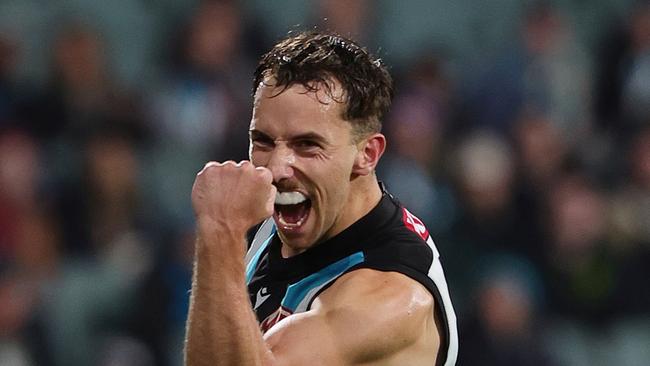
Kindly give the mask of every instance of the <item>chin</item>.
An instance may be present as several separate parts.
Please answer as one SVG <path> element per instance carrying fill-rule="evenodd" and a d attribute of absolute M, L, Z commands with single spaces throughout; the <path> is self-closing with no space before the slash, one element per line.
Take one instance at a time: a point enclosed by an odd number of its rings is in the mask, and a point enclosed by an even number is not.
<path fill-rule="evenodd" d="M 283 254 L 290 256 L 296 255 L 301 253 L 313 246 L 313 240 L 309 240 L 305 235 L 296 235 L 296 233 L 285 233 L 283 229 L 278 228 L 279 236 L 282 242 L 283 250 Z"/>

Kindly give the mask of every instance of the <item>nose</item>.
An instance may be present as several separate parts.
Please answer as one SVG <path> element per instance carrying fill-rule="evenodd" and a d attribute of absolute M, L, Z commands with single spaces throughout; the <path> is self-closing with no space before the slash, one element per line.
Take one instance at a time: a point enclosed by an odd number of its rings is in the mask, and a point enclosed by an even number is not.
<path fill-rule="evenodd" d="M 293 165 L 295 162 L 295 156 L 292 150 L 286 146 L 278 145 L 271 153 L 271 155 L 267 167 L 272 173 L 274 182 L 278 182 L 283 179 L 287 179 L 292 177 L 294 173 L 293 169 Z"/>

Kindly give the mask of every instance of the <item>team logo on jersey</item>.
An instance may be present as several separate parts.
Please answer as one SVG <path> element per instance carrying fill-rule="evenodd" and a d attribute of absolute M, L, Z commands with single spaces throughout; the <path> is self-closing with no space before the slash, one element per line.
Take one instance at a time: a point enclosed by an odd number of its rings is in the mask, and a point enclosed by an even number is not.
<path fill-rule="evenodd" d="M 294 313 L 292 311 L 282 306 L 280 306 L 276 311 L 271 314 L 260 323 L 260 326 L 262 333 L 266 333 L 269 329 L 283 319 Z"/>
<path fill-rule="evenodd" d="M 425 242 L 429 236 L 429 234 L 425 226 L 421 220 L 407 210 L 406 208 L 402 207 L 403 213 L 403 221 L 406 227 L 420 236 Z"/>

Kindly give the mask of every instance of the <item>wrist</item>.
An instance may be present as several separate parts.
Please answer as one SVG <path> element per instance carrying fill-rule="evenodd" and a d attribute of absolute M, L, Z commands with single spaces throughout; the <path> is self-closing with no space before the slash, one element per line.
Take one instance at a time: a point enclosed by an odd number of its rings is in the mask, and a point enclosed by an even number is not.
<path fill-rule="evenodd" d="M 210 237 L 215 236 L 218 238 L 224 238 L 226 242 L 229 238 L 245 238 L 248 230 L 246 225 L 235 220 L 229 219 L 217 219 L 207 216 L 197 217 L 196 223 L 199 236 L 200 235 Z"/>
<path fill-rule="evenodd" d="M 240 226 L 234 225 L 231 223 L 224 223 L 200 217 L 197 221 L 197 231 L 196 252 L 197 260 L 201 258 L 214 258 L 222 261 L 243 260 L 246 250 L 246 236 L 247 230 Z"/>

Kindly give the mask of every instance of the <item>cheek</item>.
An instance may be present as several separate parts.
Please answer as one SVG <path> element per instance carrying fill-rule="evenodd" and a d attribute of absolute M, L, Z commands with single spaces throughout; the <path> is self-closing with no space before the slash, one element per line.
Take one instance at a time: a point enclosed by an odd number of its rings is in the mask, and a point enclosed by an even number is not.
<path fill-rule="evenodd" d="M 341 164 L 334 167 L 332 167 L 326 171 L 321 178 L 327 193 L 327 198 L 330 202 L 329 203 L 333 207 L 330 209 L 337 210 L 344 204 L 348 197 L 351 172 L 351 166 Z"/>
<path fill-rule="evenodd" d="M 338 201 L 346 198 L 350 182 L 354 160 L 353 156 L 346 154 L 332 154 L 327 158 L 321 159 L 317 157 L 305 158 L 298 157 L 294 166 L 306 183 L 315 187 L 320 191 L 322 196 L 319 200 L 324 200 L 328 201 L 328 205 L 333 204 L 338 206 Z"/>

